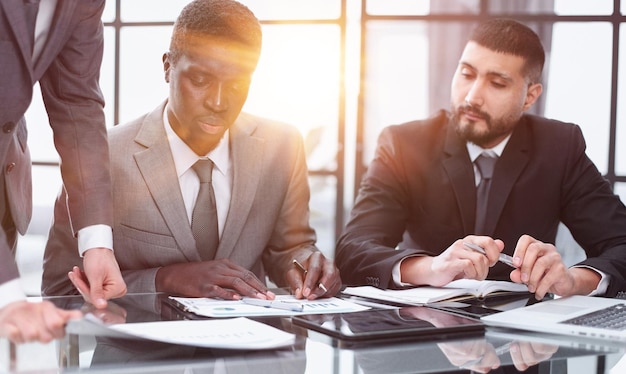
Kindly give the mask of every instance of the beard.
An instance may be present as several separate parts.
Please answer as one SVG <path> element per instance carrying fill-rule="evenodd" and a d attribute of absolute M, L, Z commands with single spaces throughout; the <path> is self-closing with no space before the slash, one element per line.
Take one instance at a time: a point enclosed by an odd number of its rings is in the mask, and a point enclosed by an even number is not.
<path fill-rule="evenodd" d="M 468 104 L 464 104 L 457 107 L 452 106 L 452 118 L 456 132 L 463 140 L 471 142 L 483 148 L 487 148 L 496 140 L 505 137 L 512 132 L 515 126 L 521 117 L 521 113 L 511 113 L 507 116 L 496 119 L 492 118 L 489 114 Z M 465 119 L 466 123 L 462 124 L 462 115 L 470 112 L 472 116 L 476 116 L 482 119 L 486 125 L 487 131 L 479 131 L 476 127 L 476 122 Z"/>

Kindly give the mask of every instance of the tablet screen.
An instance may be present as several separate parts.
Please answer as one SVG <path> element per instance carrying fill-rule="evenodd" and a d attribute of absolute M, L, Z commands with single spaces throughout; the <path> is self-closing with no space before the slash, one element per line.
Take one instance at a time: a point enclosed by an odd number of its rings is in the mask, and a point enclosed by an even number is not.
<path fill-rule="evenodd" d="M 455 314 L 422 306 L 391 309 L 377 309 L 351 313 L 316 315 L 294 316 L 292 320 L 294 324 L 329 335 L 338 339 L 355 341 L 360 340 L 369 340 L 397 338 L 426 339 L 436 339 L 447 338 L 457 335 L 484 333 L 484 326 L 480 321 Z"/>

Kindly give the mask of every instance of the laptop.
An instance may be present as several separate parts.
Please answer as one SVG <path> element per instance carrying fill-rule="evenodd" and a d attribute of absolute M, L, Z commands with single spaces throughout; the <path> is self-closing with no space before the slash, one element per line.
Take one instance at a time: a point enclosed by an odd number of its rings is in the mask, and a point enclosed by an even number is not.
<path fill-rule="evenodd" d="M 567 335 L 614 340 L 619 341 L 626 341 L 626 300 L 584 296 L 571 296 L 541 302 L 520 308 L 504 311 L 499 313 L 481 317 L 481 321 L 488 326 L 493 326 Z"/>

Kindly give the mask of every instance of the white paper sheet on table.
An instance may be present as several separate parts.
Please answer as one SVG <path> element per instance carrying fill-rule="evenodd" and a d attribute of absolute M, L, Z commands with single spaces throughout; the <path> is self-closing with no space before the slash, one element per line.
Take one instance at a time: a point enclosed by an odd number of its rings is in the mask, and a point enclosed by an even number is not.
<path fill-rule="evenodd" d="M 241 317 L 264 316 L 289 316 L 309 314 L 347 313 L 360 311 L 370 309 L 370 307 L 361 305 L 345 300 L 334 297 L 314 300 L 303 300 L 297 299 L 292 295 L 277 295 L 276 298 L 286 302 L 297 302 L 303 305 L 303 311 L 299 312 L 246 304 L 244 302 L 235 300 L 223 300 L 208 298 L 196 298 L 170 297 L 170 300 L 179 308 L 200 316 L 211 317 Z"/>
<path fill-rule="evenodd" d="M 265 324 L 245 318 L 237 318 L 213 320 L 184 320 L 118 324 L 106 325 L 93 316 L 88 314 L 83 319 L 70 321 L 66 329 L 67 333 L 84 334 L 122 338 L 138 338 L 167 343 L 211 348 L 230 349 L 267 349 L 285 346 L 293 344 L 295 337 L 294 335 Z"/>

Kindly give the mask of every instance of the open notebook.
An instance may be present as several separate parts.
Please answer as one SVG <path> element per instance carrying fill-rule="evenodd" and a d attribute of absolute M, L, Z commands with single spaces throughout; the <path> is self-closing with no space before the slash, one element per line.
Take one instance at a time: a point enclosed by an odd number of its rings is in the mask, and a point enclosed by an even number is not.
<path fill-rule="evenodd" d="M 483 317 L 481 319 L 486 325 L 526 330 L 614 340 L 626 341 L 626 300 L 584 296 L 572 296 L 545 301 L 521 308 L 514 309 Z"/>
<path fill-rule="evenodd" d="M 399 290 L 384 290 L 370 286 L 346 287 L 342 294 L 407 305 L 424 305 L 446 300 L 461 300 L 471 298 L 481 298 L 500 293 L 528 293 L 528 289 L 526 285 L 505 281 L 485 280 L 481 281 L 469 279 L 462 279 L 451 282 L 443 287 L 435 287 L 425 286 Z"/>

